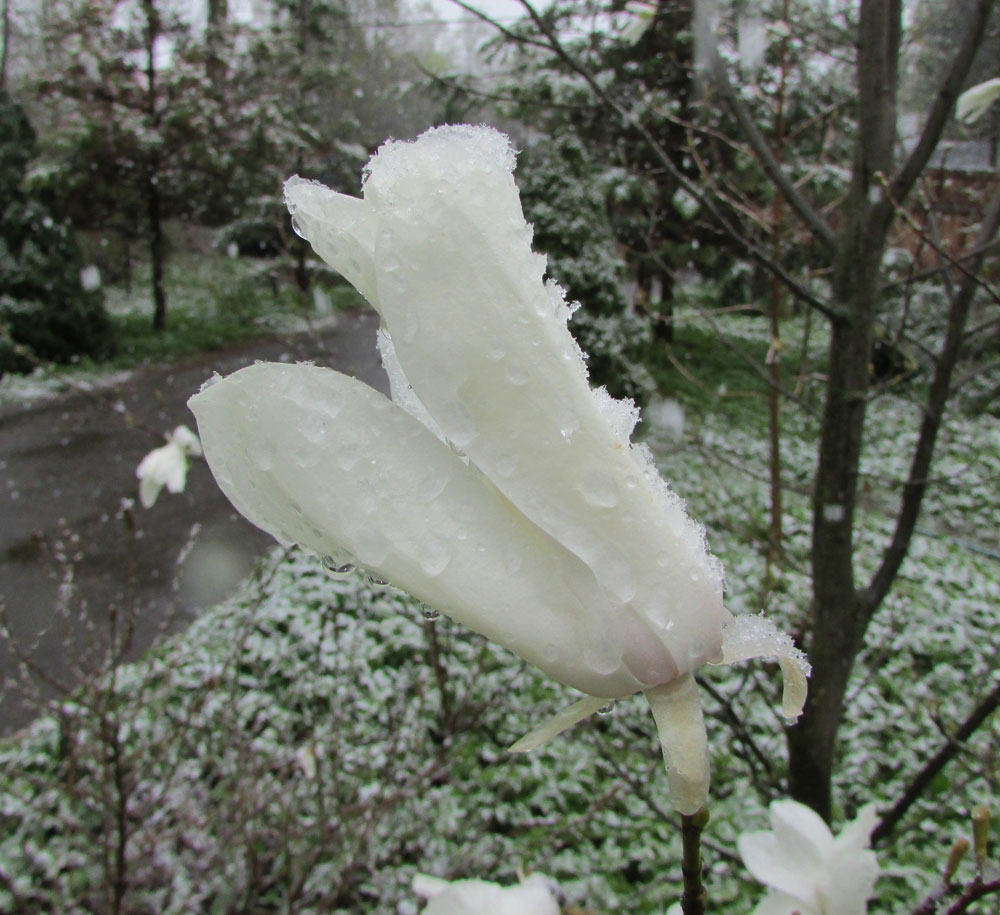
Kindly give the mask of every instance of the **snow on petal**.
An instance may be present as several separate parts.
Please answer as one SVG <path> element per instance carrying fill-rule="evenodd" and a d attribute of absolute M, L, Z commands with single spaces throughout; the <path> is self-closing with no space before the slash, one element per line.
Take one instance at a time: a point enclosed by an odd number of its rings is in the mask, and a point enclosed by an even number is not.
<path fill-rule="evenodd" d="M 531 251 L 531 230 L 524 219 L 512 173 L 514 156 L 505 136 L 487 128 L 451 127 L 430 130 L 413 143 L 386 143 L 372 161 L 363 193 L 376 212 L 375 300 L 406 378 L 447 439 L 473 462 L 521 512 L 583 560 L 594 571 L 629 646 L 627 664 L 647 687 L 666 683 L 718 654 L 728 612 L 723 608 L 721 568 L 708 555 L 702 531 L 686 516 L 679 500 L 638 461 L 609 420 L 606 400 L 590 390 L 584 361 L 566 325 L 569 310 L 561 290 L 544 280 L 545 258 Z"/>
<path fill-rule="evenodd" d="M 595 696 L 625 696 L 642 688 L 625 663 L 626 644 L 610 620 L 592 572 L 581 561 L 516 511 L 492 484 L 411 416 L 369 386 L 334 371 L 313 366 L 261 363 L 244 369 L 205 389 L 188 402 L 197 418 L 206 458 L 219 484 L 239 512 L 284 543 L 297 543 L 322 555 L 347 553 L 364 568 L 511 650 L 561 682 Z"/>
<path fill-rule="evenodd" d="M 782 714 L 789 719 L 795 719 L 800 715 L 807 695 L 807 681 L 811 668 L 804 653 L 795 646 L 790 636 L 778 629 L 773 622 L 761 615 L 744 614 L 734 617 L 724 631 L 720 663 L 730 664 L 757 658 L 775 659 L 779 663 L 784 683 L 782 702 Z"/>
<path fill-rule="evenodd" d="M 337 193 L 318 183 L 295 176 L 285 181 L 284 196 L 296 233 L 309 240 L 316 253 L 337 270 L 367 299 L 374 304 L 375 288 L 373 258 L 375 224 L 372 209 L 363 200 Z"/>

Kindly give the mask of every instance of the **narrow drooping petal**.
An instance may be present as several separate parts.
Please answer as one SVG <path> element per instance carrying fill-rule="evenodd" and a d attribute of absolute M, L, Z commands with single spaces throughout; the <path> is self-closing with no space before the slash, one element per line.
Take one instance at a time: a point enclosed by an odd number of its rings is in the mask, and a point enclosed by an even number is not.
<path fill-rule="evenodd" d="M 707 803 L 710 780 L 710 761 L 702 710 L 694 677 L 689 673 L 669 684 L 648 690 L 645 694 L 657 726 L 670 788 L 671 801 L 678 812 L 691 816 Z"/>
<path fill-rule="evenodd" d="M 530 251 L 531 231 L 523 217 L 512 175 L 514 156 L 505 137 L 486 128 L 453 128 L 431 130 L 412 144 L 388 143 L 370 163 L 364 201 L 375 215 L 375 292 L 371 298 L 391 335 L 398 361 L 415 393 L 449 441 L 469 458 L 523 514 L 578 556 L 592 569 L 604 593 L 610 625 L 622 634 L 624 658 L 606 658 L 609 666 L 623 662 L 645 686 L 661 685 L 719 655 L 723 626 L 730 618 L 722 603 L 722 572 L 708 555 L 702 534 L 648 464 L 644 454 L 628 446 L 634 412 L 590 391 L 583 359 L 565 323 L 570 312 L 558 287 L 544 282 L 545 258 Z M 326 226 L 319 218 L 303 229 L 320 254 L 329 243 Z M 298 184 L 287 192 L 297 216 L 307 207 Z"/>
<path fill-rule="evenodd" d="M 561 711 L 523 737 L 509 748 L 511 753 L 526 753 L 541 746 L 571 727 L 598 711 L 612 700 L 608 698 L 587 696 Z"/>
<path fill-rule="evenodd" d="M 307 365 L 261 364 L 246 368 L 210 386 L 189 401 L 201 431 L 205 455 L 220 486 L 241 513 L 284 543 L 297 543 L 322 555 L 347 553 L 362 566 L 513 651 L 554 678 L 587 693 L 608 696 L 630 695 L 642 686 L 624 665 L 610 666 L 607 659 L 623 656 L 619 634 L 608 628 L 600 593 L 592 573 L 581 561 L 521 515 L 474 467 L 470 467 L 415 419 L 368 386 L 331 370 Z"/>
<path fill-rule="evenodd" d="M 736 617 L 724 630 L 721 663 L 730 664 L 757 658 L 776 659 L 780 665 L 784 682 L 782 701 L 782 714 L 789 719 L 795 719 L 801 714 L 807 695 L 810 666 L 804 653 L 795 646 L 790 636 L 778 629 L 772 620 L 757 615 L 745 614 Z"/>

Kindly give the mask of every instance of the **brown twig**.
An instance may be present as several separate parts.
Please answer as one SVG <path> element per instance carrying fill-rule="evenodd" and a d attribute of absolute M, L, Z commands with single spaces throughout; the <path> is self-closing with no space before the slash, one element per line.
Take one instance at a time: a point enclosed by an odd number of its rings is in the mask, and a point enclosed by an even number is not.
<path fill-rule="evenodd" d="M 681 828 L 683 848 L 682 869 L 684 887 L 681 902 L 681 907 L 684 915 L 702 915 L 706 912 L 707 894 L 702 878 L 701 835 L 709 821 L 709 812 L 706 806 L 691 815 L 681 815 Z"/>
<path fill-rule="evenodd" d="M 1000 678 L 992 690 L 984 697 L 944 746 L 934 755 L 916 776 L 893 806 L 882 818 L 872 833 L 871 839 L 873 846 L 882 843 L 891 833 L 909 809 L 919 798 L 934 778 L 960 751 L 964 743 L 986 720 L 1000 704 Z"/>

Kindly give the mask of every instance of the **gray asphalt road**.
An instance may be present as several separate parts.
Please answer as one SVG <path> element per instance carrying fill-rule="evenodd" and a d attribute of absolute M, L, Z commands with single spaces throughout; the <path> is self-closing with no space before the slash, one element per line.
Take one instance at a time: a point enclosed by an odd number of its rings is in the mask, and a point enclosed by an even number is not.
<path fill-rule="evenodd" d="M 205 608 L 228 596 L 248 574 L 255 559 L 274 542 L 236 514 L 216 486 L 204 461 L 194 460 L 183 495 L 163 494 L 151 510 L 139 506 L 135 470 L 143 455 L 163 443 L 162 435 L 180 424 L 196 427 L 185 402 L 215 370 L 225 375 L 256 360 L 313 361 L 350 373 L 386 391 L 375 343 L 376 315 L 361 313 L 342 316 L 337 324 L 315 333 L 263 340 L 169 365 L 140 369 L 116 385 L 91 393 L 71 392 L 43 402 L 0 409 L 0 592 L 11 638 L 0 639 L 0 735 L 11 733 L 35 716 L 38 703 L 19 675 L 18 647 L 36 669 L 30 680 L 48 697 L 92 670 L 107 645 L 110 627 L 136 620 L 129 656 L 139 656 L 162 630 L 180 628 Z M 135 498 L 134 508 L 123 512 L 122 499 Z"/>

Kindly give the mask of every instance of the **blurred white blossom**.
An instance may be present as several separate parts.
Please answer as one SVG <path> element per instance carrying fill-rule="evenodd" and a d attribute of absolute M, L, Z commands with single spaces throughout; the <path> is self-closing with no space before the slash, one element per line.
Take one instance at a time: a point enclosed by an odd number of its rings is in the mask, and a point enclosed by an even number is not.
<path fill-rule="evenodd" d="M 1000 76 L 976 85 L 965 91 L 959 96 L 956 107 L 956 118 L 969 125 L 979 119 L 1000 96 Z"/>
<path fill-rule="evenodd" d="M 148 453 L 141 461 L 136 472 L 139 483 L 140 501 L 145 508 L 151 508 L 157 500 L 161 489 L 165 486 L 170 493 L 181 493 L 185 488 L 189 456 L 201 456 L 202 448 L 198 438 L 187 426 L 178 426 L 167 437 L 167 444 Z"/>
<path fill-rule="evenodd" d="M 461 880 L 452 882 L 421 874 L 414 876 L 413 887 L 416 894 L 430 901 L 423 911 L 423 915 L 559 915 L 560 911 L 558 903 L 552 891 L 554 884 L 550 879 L 540 874 L 535 873 L 513 886 L 505 887 L 495 883 L 481 880 Z"/>
<path fill-rule="evenodd" d="M 864 915 L 879 871 L 876 855 L 869 848 L 869 840 L 876 821 L 875 805 L 868 805 L 835 837 L 820 816 L 807 806 L 791 800 L 774 801 L 770 807 L 772 830 L 744 834 L 739 839 L 739 850 L 747 868 L 756 879 L 771 888 L 754 911 L 754 915 Z"/>
<path fill-rule="evenodd" d="M 100 288 L 102 284 L 102 278 L 99 268 L 95 265 L 89 265 L 84 267 L 80 271 L 80 282 L 83 289 L 88 292 L 94 291 Z"/>
<path fill-rule="evenodd" d="M 630 44 L 635 44 L 650 27 L 656 14 L 659 0 L 628 0 L 625 5 L 625 10 L 629 17 L 621 35 L 622 40 Z"/>

